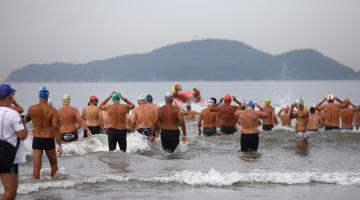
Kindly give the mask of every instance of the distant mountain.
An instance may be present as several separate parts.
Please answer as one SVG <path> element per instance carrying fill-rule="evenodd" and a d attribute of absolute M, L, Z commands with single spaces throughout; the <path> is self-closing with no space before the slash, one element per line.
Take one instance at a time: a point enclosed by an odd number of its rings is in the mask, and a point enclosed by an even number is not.
<path fill-rule="evenodd" d="M 334 79 L 359 79 L 360 77 L 354 70 L 331 59 L 314 50 L 309 49 L 292 51 L 279 55 L 272 55 L 255 49 L 247 45 L 237 41 L 208 39 L 174 44 L 157 49 L 149 53 L 120 56 L 118 57 L 81 64 L 58 63 L 48 64 L 32 64 L 12 72 L 7 79 L 8 82 L 33 82 L 78 81 L 92 82 L 97 81 L 168 81 L 207 80 L 311 80 Z"/>

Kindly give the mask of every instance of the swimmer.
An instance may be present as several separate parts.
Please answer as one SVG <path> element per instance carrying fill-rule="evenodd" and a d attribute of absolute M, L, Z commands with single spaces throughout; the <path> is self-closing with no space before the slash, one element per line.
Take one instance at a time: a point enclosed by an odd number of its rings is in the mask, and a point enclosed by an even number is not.
<path fill-rule="evenodd" d="M 284 106 L 284 107 L 280 109 L 281 110 L 277 113 L 277 117 L 281 118 L 280 119 L 281 125 L 284 127 L 291 127 L 291 120 L 289 114 L 289 108 L 288 106 Z"/>
<path fill-rule="evenodd" d="M 113 91 L 105 100 L 101 103 L 99 108 L 103 111 L 107 111 L 108 117 L 109 126 L 108 131 L 108 139 L 109 151 L 114 151 L 118 143 L 121 151 L 126 152 L 127 146 L 127 115 L 129 111 L 135 108 L 135 105 L 129 100 L 123 96 L 118 92 Z M 113 104 L 109 105 L 106 105 L 111 98 L 113 100 Z M 121 104 L 119 100 L 123 100 L 126 104 Z"/>
<path fill-rule="evenodd" d="M 271 100 L 268 98 L 266 98 L 265 101 L 265 106 L 263 107 L 264 111 L 267 115 L 267 117 L 262 120 L 263 122 L 263 130 L 266 131 L 271 131 L 275 124 L 275 126 L 276 126 L 278 122 L 275 114 L 275 110 L 271 105 Z"/>
<path fill-rule="evenodd" d="M 81 118 L 78 109 L 74 108 L 75 107 L 70 106 L 70 96 L 68 95 L 64 95 L 62 99 L 62 101 L 63 107 L 58 110 L 61 127 L 60 126 L 61 139 L 62 143 L 66 143 L 76 141 L 78 140 L 78 133 L 77 131 L 82 127 L 90 134 L 88 135 L 92 135 L 91 131 L 89 129 L 84 123 Z"/>
<path fill-rule="evenodd" d="M 331 94 L 330 94 L 325 98 L 323 100 L 315 106 L 316 110 L 321 111 L 324 113 L 325 123 L 325 131 L 334 130 L 339 130 L 340 118 L 340 113 L 342 108 L 345 108 L 342 101 L 333 95 Z M 327 104 L 326 105 L 322 105 L 326 100 L 327 102 Z M 339 104 L 335 104 L 335 100 L 339 102 Z"/>
<path fill-rule="evenodd" d="M 155 138 L 155 131 L 159 125 L 160 130 L 160 134 L 162 146 L 164 150 L 170 152 L 174 152 L 177 147 L 179 143 L 180 132 L 178 128 L 180 125 L 182 133 L 182 140 L 185 145 L 186 141 L 186 128 L 183 116 L 180 110 L 177 106 L 172 105 L 173 101 L 173 97 L 170 93 L 166 93 L 164 97 L 165 99 L 165 105 L 159 108 L 157 116 L 154 124 L 152 130 L 152 137 L 151 141 L 154 142 Z"/>
<path fill-rule="evenodd" d="M 354 115 L 357 110 L 357 108 L 354 104 L 353 105 L 349 99 L 345 99 L 344 101 L 343 99 L 343 105 L 346 107 L 342 109 L 340 113 L 341 121 L 342 122 L 341 127 L 342 130 L 353 130 Z M 351 106 L 352 106 L 352 108 L 348 107 Z"/>
<path fill-rule="evenodd" d="M 299 99 L 294 102 L 296 103 L 291 105 L 290 114 L 290 118 L 293 119 L 295 118 L 296 120 L 295 130 L 296 134 L 296 146 L 299 148 L 304 149 L 307 147 L 308 141 L 309 136 L 307 132 L 307 126 L 309 119 L 309 112 L 305 109 L 303 99 Z M 296 107 L 297 111 L 293 111 Z"/>
<path fill-rule="evenodd" d="M 60 129 L 59 117 L 58 113 L 56 109 L 49 106 L 48 104 L 49 90 L 45 87 L 41 87 L 39 91 L 39 103 L 29 107 L 27 114 L 25 118 L 27 123 L 28 122 L 32 121 L 32 133 L 33 139 L 32 143 L 33 157 L 33 179 L 40 179 L 40 171 L 42 167 L 42 157 L 44 150 L 50 163 L 51 169 L 50 177 L 53 177 L 58 170 L 57 156 L 61 156 L 62 152 L 61 139 L 59 128 Z M 55 147 L 55 139 L 57 144 L 57 147 Z"/>
<path fill-rule="evenodd" d="M 320 116 L 316 113 L 316 109 L 314 107 L 310 107 L 309 109 L 310 113 L 309 116 L 309 120 L 307 126 L 308 131 L 318 131 L 320 127 L 321 129 L 322 120 Z"/>
<path fill-rule="evenodd" d="M 254 103 L 253 101 L 249 101 L 245 110 L 240 110 L 236 111 L 235 115 L 237 119 L 237 123 L 241 126 L 240 130 L 241 136 L 240 143 L 242 152 L 255 151 L 259 150 L 258 149 L 259 141 L 259 120 L 262 119 L 269 117 L 267 115 L 259 105 Z M 258 107 L 260 111 L 255 111 L 254 109 L 256 105 Z"/>
<path fill-rule="evenodd" d="M 89 105 L 83 108 L 81 115 L 81 117 L 84 121 L 85 125 L 86 125 L 93 135 L 96 134 L 100 134 L 101 130 L 101 129 L 103 126 L 103 121 L 101 112 L 97 105 L 98 103 L 98 98 L 95 96 L 91 96 L 90 98 Z M 84 133 L 83 137 L 85 138 L 88 137 L 87 131 L 88 130 L 84 129 Z"/>
<path fill-rule="evenodd" d="M 151 136 L 151 130 L 153 126 L 156 117 L 157 111 L 146 104 L 145 98 L 143 95 L 139 95 L 138 98 L 138 102 L 139 106 L 134 109 L 133 112 L 131 119 L 132 124 L 137 128 L 137 132 L 143 135 L 149 140 L 150 140 Z"/>
<path fill-rule="evenodd" d="M 202 133 L 206 136 L 210 136 L 215 135 L 217 134 L 216 121 L 216 113 L 214 112 L 210 112 L 211 108 L 215 106 L 215 103 L 213 99 L 209 99 L 208 102 L 208 107 L 202 110 L 199 117 L 198 126 L 198 134 L 201 135 Z M 201 128 L 201 127 L 203 127 L 202 131 Z"/>
<path fill-rule="evenodd" d="M 241 104 L 234 96 L 232 98 L 229 94 L 224 97 L 224 104 L 221 105 L 216 107 L 213 107 L 209 110 L 212 112 L 218 112 L 219 122 L 221 127 L 220 134 L 234 134 L 236 131 L 236 119 L 234 115 L 234 114 Z M 231 104 L 232 99 L 240 105 L 238 106 L 231 105 Z"/>
<path fill-rule="evenodd" d="M 193 121 L 195 120 L 195 116 L 200 115 L 200 113 L 191 110 L 191 104 L 187 104 L 186 106 L 186 110 L 181 113 L 185 116 L 186 121 Z"/>

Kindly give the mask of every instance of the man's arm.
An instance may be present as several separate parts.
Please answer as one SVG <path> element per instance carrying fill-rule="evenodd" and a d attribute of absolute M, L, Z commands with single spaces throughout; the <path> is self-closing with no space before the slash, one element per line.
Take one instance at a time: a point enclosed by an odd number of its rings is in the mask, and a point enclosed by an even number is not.
<path fill-rule="evenodd" d="M 106 107 L 107 102 L 111 99 L 114 92 L 114 91 L 99 105 L 99 109 L 104 110 L 102 111 L 107 111 L 107 105 Z"/>
<path fill-rule="evenodd" d="M 202 120 L 202 113 L 200 113 L 198 123 L 198 134 L 201 135 L 202 131 L 201 133 L 202 122 L 203 118 Z"/>
<path fill-rule="evenodd" d="M 273 108 L 272 110 L 273 122 L 276 126 L 278 124 L 278 120 L 275 113 L 275 109 Z"/>
<path fill-rule="evenodd" d="M 281 116 L 281 114 L 283 110 L 283 108 L 281 108 L 277 114 L 276 116 L 280 118 Z"/>
<path fill-rule="evenodd" d="M 323 109 L 321 105 L 328 99 L 324 98 L 321 102 L 318 103 L 315 107 L 316 110 L 321 111 Z"/>
<path fill-rule="evenodd" d="M 121 94 L 119 93 L 120 94 L 120 98 L 128 105 L 128 110 L 131 110 L 135 108 L 135 106 L 131 101 L 126 98 Z"/>
<path fill-rule="evenodd" d="M 289 115 L 290 119 L 293 119 L 297 117 L 297 113 L 294 112 L 295 105 L 293 104 L 291 105 L 290 114 Z"/>
<path fill-rule="evenodd" d="M 16 110 L 19 114 L 20 112 L 20 114 L 24 112 L 24 111 L 23 107 L 19 104 L 18 103 L 14 98 L 13 100 L 13 105 L 10 106 L 10 108 Z"/>
<path fill-rule="evenodd" d="M 182 137 L 183 144 L 187 143 L 186 142 L 186 137 L 187 133 L 186 132 L 186 128 L 184 118 L 182 114 L 181 113 L 180 109 L 178 109 L 178 114 L 179 124 L 181 128 L 183 134 Z"/>
<path fill-rule="evenodd" d="M 75 108 L 74 107 L 75 111 L 75 114 L 77 122 L 78 125 L 77 130 L 81 128 L 82 126 L 89 134 L 90 137 L 92 134 L 85 122 L 85 121 L 81 119 L 79 111 Z"/>
<path fill-rule="evenodd" d="M 241 102 L 239 102 L 237 98 L 234 96 L 232 96 L 233 101 L 239 105 L 240 108 L 242 106 Z"/>
<path fill-rule="evenodd" d="M 56 109 L 52 109 L 52 125 L 54 132 L 55 140 L 57 145 L 56 149 L 57 153 L 57 155 L 59 158 L 62 154 L 61 137 L 60 128 L 61 126 L 59 118 L 59 115 Z"/>

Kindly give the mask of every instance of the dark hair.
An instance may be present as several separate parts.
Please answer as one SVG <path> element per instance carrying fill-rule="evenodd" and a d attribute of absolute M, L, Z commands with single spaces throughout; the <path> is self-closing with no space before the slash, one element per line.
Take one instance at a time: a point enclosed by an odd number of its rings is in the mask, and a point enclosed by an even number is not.
<path fill-rule="evenodd" d="M 146 102 L 152 102 L 153 100 L 153 99 L 152 95 L 148 94 L 146 97 Z"/>
<path fill-rule="evenodd" d="M 311 114 L 312 112 L 312 114 L 316 112 L 314 111 L 316 111 L 314 107 L 310 107 L 309 110 Z"/>
<path fill-rule="evenodd" d="M 209 99 L 213 100 L 215 106 L 217 103 L 217 99 L 214 97 L 212 97 Z"/>

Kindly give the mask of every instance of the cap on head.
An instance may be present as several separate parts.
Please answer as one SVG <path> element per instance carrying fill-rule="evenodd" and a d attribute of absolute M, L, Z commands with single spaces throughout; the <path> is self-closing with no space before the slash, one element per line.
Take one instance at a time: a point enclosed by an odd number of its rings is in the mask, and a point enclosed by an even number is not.
<path fill-rule="evenodd" d="M 118 92 L 114 92 L 112 95 L 112 99 L 113 101 L 117 101 L 120 100 L 120 94 Z"/>
<path fill-rule="evenodd" d="M 187 104 L 186 106 L 187 110 L 191 110 L 191 104 Z"/>
<path fill-rule="evenodd" d="M 169 92 L 165 93 L 164 97 L 166 101 L 169 101 L 173 99 L 173 95 Z"/>
<path fill-rule="evenodd" d="M 153 100 L 153 99 L 152 95 L 148 94 L 146 97 L 146 101 L 148 102 L 152 102 Z"/>
<path fill-rule="evenodd" d="M 327 101 L 331 102 L 334 101 L 334 95 L 332 94 L 328 94 L 327 97 Z"/>
<path fill-rule="evenodd" d="M 254 108 L 255 106 L 254 102 L 250 100 L 247 104 L 247 107 Z"/>
<path fill-rule="evenodd" d="M 284 106 L 283 109 L 284 112 L 287 113 L 289 112 L 289 106 Z"/>
<path fill-rule="evenodd" d="M 232 99 L 230 95 L 225 95 L 224 98 L 224 100 L 229 102 L 230 100 L 231 102 L 231 98 Z"/>
<path fill-rule="evenodd" d="M 48 105 L 51 107 L 53 107 L 53 103 L 51 99 L 48 99 Z"/>
<path fill-rule="evenodd" d="M 91 96 L 90 98 L 90 102 L 98 101 L 98 98 L 95 96 Z"/>
<path fill-rule="evenodd" d="M 213 100 L 215 106 L 216 102 L 217 104 L 217 99 L 214 97 L 212 97 L 209 99 Z"/>
<path fill-rule="evenodd" d="M 265 101 L 265 105 L 270 105 L 271 103 L 271 102 L 270 98 L 266 98 Z"/>
<path fill-rule="evenodd" d="M 139 101 L 145 101 L 145 99 L 144 95 L 140 94 L 137 99 Z"/>
<path fill-rule="evenodd" d="M 49 95 L 49 90 L 44 86 L 40 88 L 39 91 L 39 98 L 44 99 L 48 99 Z"/>
<path fill-rule="evenodd" d="M 313 106 L 309 108 L 310 113 L 314 114 L 316 110 L 315 107 L 313 107 Z"/>
<path fill-rule="evenodd" d="M 207 105 L 214 105 L 215 104 L 213 99 L 209 99 L 207 103 L 209 104 Z"/>
<path fill-rule="evenodd" d="M 304 105 L 304 103 L 303 99 L 299 98 L 301 99 L 297 99 L 295 102 L 295 103 L 300 105 Z"/>
<path fill-rule="evenodd" d="M 63 106 L 64 105 L 69 105 L 70 103 L 70 96 L 68 95 L 64 95 L 62 99 Z"/>
<path fill-rule="evenodd" d="M 1 99 L 5 98 L 10 95 L 15 93 L 16 91 L 16 90 L 12 88 L 9 84 L 5 83 L 1 83 L 3 84 L 0 84 L 0 97 Z"/>

